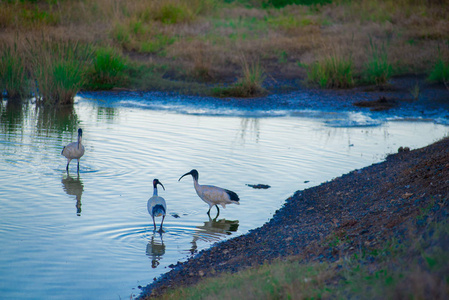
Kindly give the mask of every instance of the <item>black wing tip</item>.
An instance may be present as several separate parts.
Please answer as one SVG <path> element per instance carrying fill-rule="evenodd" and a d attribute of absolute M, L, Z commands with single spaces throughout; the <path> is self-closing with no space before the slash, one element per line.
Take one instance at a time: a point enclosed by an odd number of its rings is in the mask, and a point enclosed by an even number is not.
<path fill-rule="evenodd" d="M 165 207 L 164 209 L 163 205 L 158 204 L 154 206 L 152 210 L 152 214 L 154 215 L 158 215 L 160 213 L 164 215 L 166 214 Z"/>
<path fill-rule="evenodd" d="M 234 201 L 239 202 L 239 200 L 240 200 L 238 196 L 235 192 L 225 189 L 226 193 L 230 196 L 230 200 Z"/>

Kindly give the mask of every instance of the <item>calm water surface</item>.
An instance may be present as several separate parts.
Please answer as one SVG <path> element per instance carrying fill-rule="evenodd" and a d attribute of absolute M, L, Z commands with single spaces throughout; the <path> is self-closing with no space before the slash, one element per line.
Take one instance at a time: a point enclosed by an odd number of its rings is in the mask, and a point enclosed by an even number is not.
<path fill-rule="evenodd" d="M 245 233 L 264 224 L 294 191 L 317 185 L 355 169 L 383 160 L 388 153 L 396 152 L 399 146 L 423 147 L 447 135 L 448 126 L 429 122 L 403 121 L 371 121 L 372 117 L 362 113 L 323 113 L 300 111 L 286 115 L 273 111 L 259 115 L 232 112 L 224 116 L 194 107 L 153 106 L 148 102 L 122 98 L 79 97 L 73 110 L 57 111 L 38 109 L 32 104 L 16 107 L 4 101 L 1 106 L 0 137 L 0 299 L 127 299 L 140 294 L 139 285 L 146 285 L 159 275 L 170 270 L 169 265 L 183 260 L 214 243 Z M 190 176 L 178 182 L 178 178 L 194 167 L 200 172 L 199 183 L 223 186 L 240 194 L 241 205 L 229 205 L 214 221 L 206 215 L 208 206 L 197 197 Z M 158 178 L 167 190 L 159 190 L 159 195 L 166 199 L 169 213 L 164 222 L 165 234 L 155 233 L 145 204 L 152 193 L 152 178 Z M 69 176 L 65 170 L 66 159 L 60 155 L 63 146 L 75 140 L 78 127 L 83 128 L 83 140 L 86 150 L 80 164 L 80 174 L 76 174 L 76 161 L 71 164 Z M 271 189 L 252 189 L 248 184 L 270 184 Z"/>

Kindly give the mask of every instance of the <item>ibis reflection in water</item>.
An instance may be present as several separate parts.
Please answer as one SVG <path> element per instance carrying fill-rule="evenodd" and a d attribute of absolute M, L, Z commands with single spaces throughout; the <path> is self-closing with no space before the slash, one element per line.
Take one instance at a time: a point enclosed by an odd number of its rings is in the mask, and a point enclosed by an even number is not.
<path fill-rule="evenodd" d="M 148 200 L 147 205 L 147 209 L 153 220 L 154 228 L 155 231 L 156 229 L 155 218 L 156 217 L 162 216 L 162 220 L 159 231 L 162 232 L 162 228 L 163 222 L 165 218 L 166 212 L 166 204 L 165 199 L 159 196 L 158 195 L 157 185 L 160 184 L 165 191 L 165 188 L 161 182 L 157 179 L 153 179 L 153 196 Z"/>
<path fill-rule="evenodd" d="M 205 202 L 209 205 L 209 209 L 207 213 L 209 215 L 212 207 L 215 206 L 217 207 L 217 218 L 220 212 L 218 205 L 219 203 L 224 209 L 226 206 L 226 204 L 230 204 L 234 203 L 239 205 L 239 199 L 238 195 L 234 192 L 229 190 L 214 186 L 208 185 L 200 185 L 198 182 L 199 175 L 198 170 L 194 169 L 189 172 L 181 176 L 178 181 L 180 181 L 183 177 L 187 175 L 191 175 L 194 183 L 194 187 L 196 191 L 198 196 Z"/>
<path fill-rule="evenodd" d="M 223 219 L 217 220 L 217 218 L 212 219 L 209 215 L 209 220 L 205 222 L 203 226 L 197 226 L 191 243 L 192 245 L 190 252 L 192 255 L 196 252 L 198 247 L 197 244 L 198 240 L 203 241 L 210 243 L 221 240 L 225 236 L 230 235 L 238 230 L 239 224 L 239 220 L 229 220 Z"/>
<path fill-rule="evenodd" d="M 162 258 L 165 253 L 165 245 L 163 241 L 162 235 L 163 234 L 159 233 L 159 238 L 155 236 L 155 234 L 151 237 L 151 241 L 147 244 L 146 250 L 146 254 L 151 260 L 152 264 L 152 268 L 156 268 L 160 263 L 159 262 Z"/>
<path fill-rule="evenodd" d="M 63 189 L 68 195 L 72 195 L 75 196 L 76 202 L 76 207 L 77 215 L 80 216 L 81 214 L 81 199 L 83 191 L 84 188 L 83 183 L 79 176 L 79 173 L 78 175 L 75 179 L 69 175 L 66 175 L 68 176 L 62 178 Z"/>
<path fill-rule="evenodd" d="M 82 130 L 80 127 L 78 130 L 78 137 L 77 142 L 72 142 L 63 148 L 61 155 L 65 156 L 67 159 L 67 164 L 66 168 L 67 174 L 69 171 L 69 165 L 72 159 L 77 159 L 78 164 L 77 165 L 77 170 L 79 173 L 79 165 L 80 159 L 84 154 L 84 147 L 81 142 L 82 140 Z"/>

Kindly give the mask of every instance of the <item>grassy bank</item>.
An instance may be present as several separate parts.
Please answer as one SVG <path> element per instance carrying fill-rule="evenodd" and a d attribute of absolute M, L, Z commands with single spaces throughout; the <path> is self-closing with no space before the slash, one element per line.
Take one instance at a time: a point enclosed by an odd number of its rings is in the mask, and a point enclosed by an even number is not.
<path fill-rule="evenodd" d="M 47 0 L 0 1 L 0 44 L 10 49 L 16 49 L 17 57 L 25 63 L 25 75 L 17 74 L 14 83 L 26 79 L 29 85 L 19 83 L 13 88 L 8 80 L 12 74 L 0 74 L 1 89 L 10 97 L 26 93 L 34 84 L 34 91 L 41 91 L 43 83 L 36 87 L 36 72 L 41 72 L 43 62 L 36 62 L 38 53 L 30 53 L 28 41 L 45 44 L 50 40 L 57 44 L 87 48 L 85 58 L 62 62 L 63 68 L 79 68 L 67 72 L 70 77 L 75 72 L 81 76 L 79 82 L 72 84 L 77 89 L 105 89 L 116 88 L 174 90 L 190 93 L 212 94 L 220 96 L 252 96 L 264 94 L 263 79 L 292 78 L 325 88 L 346 88 L 362 84 L 384 85 L 391 76 L 403 74 L 429 74 L 429 80 L 448 83 L 449 77 L 449 22 L 447 18 L 449 4 L 447 0 L 414 0 L 310 1 L 187 0 L 153 1 L 148 0 L 112 1 L 99 0 L 69 1 Z M 2 48 L 2 61 L 8 61 L 7 52 Z M 60 96 L 54 97 L 49 102 L 60 102 Z M 62 53 L 51 53 L 56 57 Z"/>
<path fill-rule="evenodd" d="M 248 299 L 376 299 L 446 299 L 449 292 L 449 267 L 447 263 L 449 256 L 449 250 L 446 246 L 449 241 L 449 226 L 446 215 L 441 209 L 449 203 L 433 201 L 423 208 L 397 232 L 403 232 L 385 240 L 379 236 L 380 243 L 373 247 L 360 243 L 354 251 L 354 244 L 350 237 L 338 232 L 333 233 L 321 240 L 319 247 L 326 252 L 340 252 L 340 260 L 333 262 L 315 262 L 298 257 L 288 257 L 280 261 L 232 274 L 228 274 L 206 279 L 194 286 L 175 288 L 157 299 L 233 299 L 241 297 Z"/>

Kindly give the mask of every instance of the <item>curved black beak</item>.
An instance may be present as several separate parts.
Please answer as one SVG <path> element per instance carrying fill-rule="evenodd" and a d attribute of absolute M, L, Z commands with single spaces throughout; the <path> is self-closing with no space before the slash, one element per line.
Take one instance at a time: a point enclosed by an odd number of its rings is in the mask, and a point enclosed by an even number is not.
<path fill-rule="evenodd" d="M 164 190 L 165 190 L 165 188 L 161 182 L 157 179 L 154 179 L 154 180 L 153 184 L 155 188 L 157 185 L 157 184 L 161 185 Z"/>
<path fill-rule="evenodd" d="M 184 176 L 188 175 L 192 175 L 192 172 L 191 171 L 181 176 L 178 180 L 179 182 Z"/>

